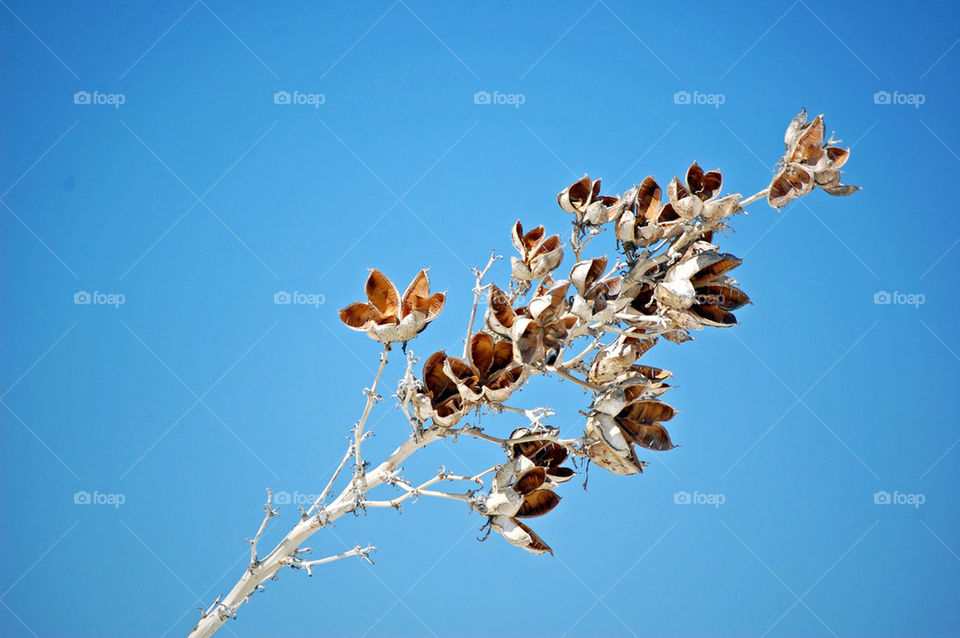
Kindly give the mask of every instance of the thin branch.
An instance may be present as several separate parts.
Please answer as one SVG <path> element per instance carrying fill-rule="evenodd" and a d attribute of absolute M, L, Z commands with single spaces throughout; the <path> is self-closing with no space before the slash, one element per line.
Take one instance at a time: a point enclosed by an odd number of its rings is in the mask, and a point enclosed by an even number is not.
<path fill-rule="evenodd" d="M 405 491 L 405 494 L 390 500 L 364 501 L 363 505 L 369 507 L 386 507 L 397 508 L 406 499 L 422 496 L 428 496 L 451 499 L 469 503 L 473 502 L 473 493 L 460 494 L 434 491 L 426 489 L 442 481 L 464 481 L 476 483 L 483 488 L 481 477 L 497 469 L 497 465 L 479 474 L 469 477 L 450 474 L 442 468 L 437 475 L 417 486 L 415 488 L 396 476 L 389 482 Z"/>
<path fill-rule="evenodd" d="M 463 358 L 467 357 L 470 341 L 473 335 L 473 328 L 475 321 L 477 309 L 482 292 L 488 286 L 482 286 L 482 281 L 494 263 L 502 257 L 497 255 L 493 250 L 486 266 L 481 270 L 474 268 L 471 269 L 476 278 L 474 289 L 474 297 L 469 319 L 465 342 L 464 345 Z"/>
<path fill-rule="evenodd" d="M 589 345 L 580 353 L 572 359 L 568 361 L 561 360 L 561 361 L 553 367 L 557 368 L 567 368 L 575 366 L 593 351 L 602 345 L 601 336 L 597 335 Z"/>
<path fill-rule="evenodd" d="M 561 439 L 547 432 L 542 431 L 533 433 L 529 435 L 513 439 L 501 438 L 490 435 L 483 431 L 481 428 L 473 426 L 464 426 L 457 431 L 457 434 L 462 434 L 493 443 L 505 448 L 511 446 L 528 442 L 534 442 L 547 441 L 561 445 L 576 455 L 582 455 L 582 451 L 578 448 L 578 444 L 582 442 L 582 439 Z"/>
<path fill-rule="evenodd" d="M 265 514 L 260 526 L 253 539 L 247 539 L 251 546 L 251 555 L 250 564 L 251 568 L 255 567 L 258 563 L 257 552 L 257 545 L 270 519 L 275 516 L 278 516 L 278 510 L 272 508 L 272 490 L 267 487 L 267 501 L 263 508 Z"/>
<path fill-rule="evenodd" d="M 373 405 L 381 399 L 377 393 L 377 388 L 386 364 L 391 347 L 391 343 L 384 343 L 384 349 L 380 356 L 380 363 L 371 387 L 363 390 L 366 397 L 366 403 L 360 419 L 354 428 L 354 438 L 355 471 L 354 473 L 355 479 L 361 477 L 364 469 L 361 451 L 361 446 L 363 439 L 363 430 Z"/>
<path fill-rule="evenodd" d="M 351 442 L 347 450 L 335 471 L 322 492 L 312 505 L 307 512 L 308 516 L 312 515 L 320 506 L 322 502 L 332 493 L 332 487 L 338 476 L 346 464 L 350 457 L 354 455 L 355 442 Z"/>
<path fill-rule="evenodd" d="M 585 380 L 580 379 L 570 374 L 563 369 L 549 368 L 547 369 L 565 379 L 575 383 L 588 390 L 594 392 L 598 392 L 602 390 L 602 387 L 591 383 Z"/>
<path fill-rule="evenodd" d="M 327 557 L 308 561 L 302 559 L 297 556 L 291 556 L 284 560 L 285 564 L 295 569 L 306 569 L 308 576 L 312 576 L 312 567 L 319 565 L 324 564 L 351 557 L 360 557 L 364 560 L 373 565 L 373 561 L 369 557 L 369 553 L 377 551 L 377 548 L 371 545 L 361 548 L 358 544 L 355 547 L 342 553 Z M 298 553 L 307 552 L 311 550 L 307 548 L 303 550 L 298 550 Z"/>

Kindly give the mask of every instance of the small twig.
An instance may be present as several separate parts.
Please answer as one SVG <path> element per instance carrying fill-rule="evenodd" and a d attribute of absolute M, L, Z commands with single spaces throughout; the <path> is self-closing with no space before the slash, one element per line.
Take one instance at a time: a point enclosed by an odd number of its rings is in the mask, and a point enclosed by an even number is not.
<path fill-rule="evenodd" d="M 263 508 L 265 514 L 258 530 L 253 539 L 247 539 L 251 546 L 251 551 L 250 568 L 256 567 L 259 563 L 257 552 L 257 546 L 266 526 L 271 518 L 278 515 L 278 510 L 272 508 L 272 490 L 267 487 L 267 501 Z"/>
<path fill-rule="evenodd" d="M 360 419 L 354 429 L 354 447 L 355 465 L 354 480 L 356 481 L 363 476 L 364 467 L 362 459 L 361 448 L 361 444 L 363 440 L 363 429 L 373 406 L 380 398 L 377 394 L 377 388 L 386 364 L 391 347 L 390 343 L 385 343 L 383 351 L 380 356 L 380 363 L 371 387 L 363 390 L 366 397 L 366 403 Z"/>
<path fill-rule="evenodd" d="M 358 544 L 354 548 L 338 554 L 319 559 L 311 560 L 307 561 L 295 556 L 288 557 L 283 563 L 295 569 L 306 569 L 308 576 L 312 576 L 312 568 L 315 566 L 332 562 L 346 558 L 357 556 L 373 565 L 373 561 L 369 557 L 369 553 L 378 551 L 376 547 L 371 545 L 361 548 Z M 297 553 L 308 552 L 309 548 L 297 551 Z"/>
<path fill-rule="evenodd" d="M 497 255 L 493 250 L 486 266 L 481 270 L 474 268 L 471 269 L 476 278 L 474 289 L 474 297 L 468 324 L 464 346 L 463 357 L 467 357 L 470 341 L 473 335 L 473 327 L 475 322 L 477 310 L 481 294 L 487 286 L 482 286 L 482 282 L 492 265 L 502 257 Z"/>
<path fill-rule="evenodd" d="M 322 502 L 332 493 L 332 488 L 338 476 L 346 464 L 350 457 L 354 455 L 354 449 L 355 443 L 351 441 L 347 450 L 335 471 L 322 492 L 312 505 L 307 512 L 308 516 L 313 514 L 320 506 Z"/>
<path fill-rule="evenodd" d="M 578 446 L 582 439 L 561 439 L 546 432 L 535 432 L 526 436 L 508 439 L 496 437 L 488 434 L 478 427 L 470 426 L 466 426 L 458 430 L 458 434 L 462 434 L 493 443 L 505 448 L 511 446 L 529 442 L 535 442 L 548 441 L 562 446 L 576 455 L 581 455 L 582 453 Z"/>
<path fill-rule="evenodd" d="M 601 336 L 597 335 L 589 345 L 580 353 L 572 359 L 568 361 L 561 360 L 558 364 L 555 365 L 556 368 L 569 368 L 576 365 L 597 348 L 602 345 Z"/>
<path fill-rule="evenodd" d="M 463 481 L 476 483 L 483 488 L 481 477 L 497 469 L 497 465 L 485 471 L 471 477 L 449 474 L 442 467 L 437 475 L 415 487 L 395 476 L 388 482 L 404 490 L 405 494 L 390 500 L 364 501 L 363 505 L 367 507 L 383 507 L 398 508 L 401 503 L 410 498 L 422 496 L 428 496 L 451 499 L 469 503 L 473 503 L 473 495 L 470 491 L 464 494 L 441 492 L 425 489 L 443 481 Z"/>
<path fill-rule="evenodd" d="M 580 379 L 570 374 L 562 369 L 548 368 L 548 370 L 567 380 L 571 381 L 592 392 L 598 392 L 602 390 L 602 387 L 591 383 L 585 380 Z"/>

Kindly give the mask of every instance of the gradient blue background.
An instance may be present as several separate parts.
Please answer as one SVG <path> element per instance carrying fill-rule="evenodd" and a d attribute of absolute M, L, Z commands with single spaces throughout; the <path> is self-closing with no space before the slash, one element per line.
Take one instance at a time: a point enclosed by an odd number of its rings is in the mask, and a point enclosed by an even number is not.
<path fill-rule="evenodd" d="M 0 524 L 0 636 L 182 636 L 242 572 L 267 488 L 315 494 L 340 456 L 376 362 L 377 344 L 340 326 L 335 310 L 361 297 L 367 267 L 376 265 L 403 286 L 422 265 L 450 296 L 445 313 L 411 346 L 419 355 L 460 347 L 471 295 L 470 267 L 485 262 L 491 248 L 510 256 L 508 228 L 515 219 L 567 234 L 569 219 L 554 203 L 555 193 L 587 171 L 618 192 L 653 172 L 662 185 L 693 161 L 723 170 L 725 191 L 750 194 L 764 187 L 782 150 L 782 129 L 803 105 L 854 148 L 844 178 L 865 188 L 848 200 L 816 193 L 778 213 L 757 202 L 721 246 L 746 259 L 736 274 L 754 301 L 733 330 L 707 330 L 682 347 L 664 342 L 645 357 L 677 375 L 667 399 L 683 412 L 669 428 L 680 449 L 655 455 L 645 476 L 621 479 L 592 468 L 588 493 L 570 483 L 558 510 L 533 525 L 555 549 L 556 558 L 530 556 L 496 538 L 477 543 L 481 521 L 458 504 L 431 500 L 344 520 L 310 540 L 318 555 L 369 542 L 379 547 L 374 568 L 351 559 L 318 569 L 313 579 L 288 570 L 222 631 L 227 636 L 958 635 L 960 569 L 957 276 L 958 89 L 960 12 L 950 3 L 660 3 L 599 2 L 370 3 L 30 3 L 6 0 L 0 9 L 2 177 L 2 520 Z M 464 441 L 428 451 L 405 471 L 410 481 L 428 477 L 441 462 L 458 473 L 481 470 L 501 458 L 491 446 Z M 510 403 L 555 406 L 554 424 L 576 436 L 587 400 L 577 387 L 538 380 Z M 386 402 L 373 414 L 370 458 L 383 457 L 407 432 L 401 415 Z M 79 290 L 125 294 L 120 308 L 72 303 Z M 273 305 L 278 290 L 323 294 L 320 307 Z M 324 94 L 321 107 L 273 104 L 277 90 Z M 73 104 L 79 90 L 124 94 L 122 107 Z M 122 507 L 73 504 L 79 490 L 124 494 Z M 880 290 L 925 294 L 920 307 L 873 304 Z M 721 508 L 673 504 L 680 490 L 725 496 Z M 873 504 L 877 490 L 924 495 L 923 506 Z M 674 104 L 679 90 L 724 95 L 721 107 Z M 521 107 L 473 104 L 480 90 L 525 96 Z M 922 107 L 874 103 L 880 90 L 925 96 Z M 288 504 L 264 535 L 270 547 L 297 518 Z M 520 423 L 506 414 L 485 424 L 504 434 Z M 383 381 L 389 392 L 401 370 L 396 356 Z M 612 251 L 609 232 L 593 246 Z"/>

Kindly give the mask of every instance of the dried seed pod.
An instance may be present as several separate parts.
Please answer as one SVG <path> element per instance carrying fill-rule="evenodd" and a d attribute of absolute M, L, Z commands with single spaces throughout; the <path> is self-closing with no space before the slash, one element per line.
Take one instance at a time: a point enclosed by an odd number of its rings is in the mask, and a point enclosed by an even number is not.
<path fill-rule="evenodd" d="M 809 123 L 804 108 L 788 125 L 784 138 L 786 151 L 780 162 L 781 168 L 770 183 L 767 200 L 771 207 L 780 209 L 794 199 L 808 193 L 817 185 L 830 194 L 836 196 L 846 196 L 858 191 L 859 187 L 840 184 L 840 169 L 849 157 L 849 150 L 830 145 L 838 142 L 832 139 L 825 141 L 825 127 L 822 114 Z"/>
<path fill-rule="evenodd" d="M 613 473 L 621 475 L 629 475 L 642 473 L 645 464 L 638 459 L 632 446 L 618 426 L 611 415 L 599 413 L 593 413 L 588 417 L 585 432 L 585 442 L 587 453 L 590 459 L 599 466 Z"/>
<path fill-rule="evenodd" d="M 445 293 L 430 294 L 429 280 L 426 269 L 421 270 L 408 287 L 401 298 L 394 284 L 380 270 L 372 269 L 364 287 L 369 302 L 358 302 L 351 304 L 339 311 L 340 320 L 349 328 L 367 333 L 370 338 L 386 343 L 410 341 L 441 313 L 445 303 Z"/>
<path fill-rule="evenodd" d="M 537 554 L 553 553 L 551 548 L 531 529 L 523 523 L 512 518 L 504 516 L 495 516 L 491 519 L 491 527 L 498 532 L 510 543 L 532 553 Z"/>
<path fill-rule="evenodd" d="M 522 281 L 531 281 L 540 279 L 559 266 L 563 259 L 562 244 L 559 234 L 545 237 L 544 226 L 539 226 L 524 235 L 521 223 L 518 219 L 513 228 L 511 238 L 514 246 L 520 254 L 519 258 L 511 257 L 512 273 L 514 279 Z"/>
<path fill-rule="evenodd" d="M 423 389 L 415 396 L 413 404 L 415 416 L 422 421 L 431 420 L 441 427 L 453 427 L 469 409 L 460 395 L 458 389 L 458 381 L 462 383 L 476 383 L 468 377 L 460 378 L 446 371 L 451 369 L 447 362 L 447 356 L 443 350 L 430 355 L 424 363 L 422 377 Z M 458 367 L 458 373 L 471 375 L 470 369 L 463 370 Z"/>

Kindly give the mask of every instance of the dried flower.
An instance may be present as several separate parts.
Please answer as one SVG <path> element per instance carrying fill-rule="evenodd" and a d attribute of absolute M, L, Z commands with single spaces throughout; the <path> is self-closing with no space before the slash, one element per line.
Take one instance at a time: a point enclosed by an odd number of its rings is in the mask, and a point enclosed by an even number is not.
<path fill-rule="evenodd" d="M 768 203 L 775 208 L 781 208 L 794 199 L 811 192 L 816 184 L 830 194 L 836 196 L 846 196 L 858 191 L 860 187 L 840 184 L 841 168 L 849 157 L 849 151 L 833 145 L 840 141 L 832 139 L 825 141 L 825 127 L 822 114 L 817 116 L 813 121 L 808 122 L 805 108 L 791 122 L 786 131 L 784 140 L 787 151 L 780 162 L 781 168 L 769 186 Z"/>
<path fill-rule="evenodd" d="M 364 288 L 369 302 L 358 302 L 351 304 L 339 311 L 340 320 L 349 328 L 366 332 L 368 336 L 384 343 L 408 341 L 414 337 L 439 315 L 445 305 L 445 294 L 441 292 L 430 295 L 430 286 L 426 268 L 419 272 L 401 297 L 391 280 L 378 270 L 372 268 Z"/>

